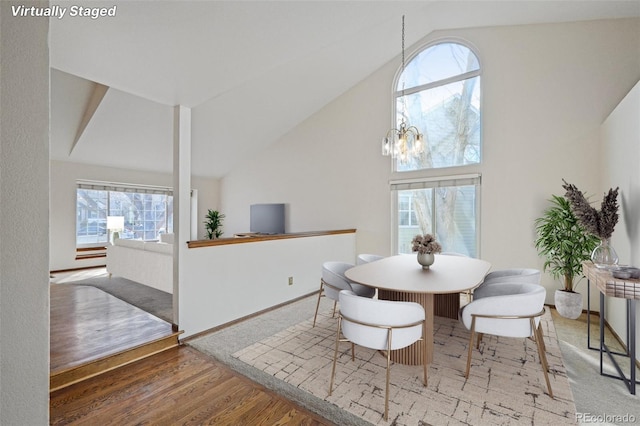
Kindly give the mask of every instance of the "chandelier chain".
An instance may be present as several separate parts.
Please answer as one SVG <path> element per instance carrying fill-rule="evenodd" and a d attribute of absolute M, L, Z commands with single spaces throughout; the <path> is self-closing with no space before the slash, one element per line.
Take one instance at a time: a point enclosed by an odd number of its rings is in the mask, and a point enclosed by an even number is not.
<path fill-rule="evenodd" d="M 402 18 L 402 28 L 401 37 L 402 59 L 402 65 L 401 69 L 402 85 L 402 95 L 403 101 L 404 103 L 405 89 L 404 73 L 405 69 L 405 15 L 403 15 Z"/>
<path fill-rule="evenodd" d="M 382 154 L 386 156 L 390 156 L 394 158 L 399 158 L 400 162 L 404 164 L 408 161 L 410 157 L 417 158 L 424 152 L 424 145 L 423 136 L 417 128 L 408 124 L 405 119 L 405 115 L 407 115 L 407 109 L 405 95 L 405 78 L 404 74 L 405 68 L 405 15 L 402 16 L 401 48 L 402 46 L 401 81 L 402 86 L 401 91 L 401 120 L 399 128 L 393 128 L 388 131 L 386 136 L 382 139 Z"/>

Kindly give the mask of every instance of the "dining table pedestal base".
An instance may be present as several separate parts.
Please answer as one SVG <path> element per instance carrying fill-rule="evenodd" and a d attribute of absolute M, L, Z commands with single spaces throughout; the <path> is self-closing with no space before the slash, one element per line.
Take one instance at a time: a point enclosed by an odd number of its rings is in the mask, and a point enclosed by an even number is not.
<path fill-rule="evenodd" d="M 460 303 L 461 293 L 447 293 L 445 294 L 435 294 L 434 307 L 434 315 L 436 316 L 454 319 L 458 320 L 458 316 L 460 307 Z"/>
<path fill-rule="evenodd" d="M 416 302 L 424 307 L 426 316 L 426 336 L 433 336 L 434 328 L 434 294 L 428 293 L 413 293 L 378 289 L 378 298 L 382 300 Z M 390 358 L 393 362 L 409 365 L 423 365 L 423 349 L 422 342 L 419 341 L 405 348 L 391 351 Z M 427 365 L 431 363 L 433 359 L 433 338 L 426 340 L 427 351 L 426 358 Z"/>

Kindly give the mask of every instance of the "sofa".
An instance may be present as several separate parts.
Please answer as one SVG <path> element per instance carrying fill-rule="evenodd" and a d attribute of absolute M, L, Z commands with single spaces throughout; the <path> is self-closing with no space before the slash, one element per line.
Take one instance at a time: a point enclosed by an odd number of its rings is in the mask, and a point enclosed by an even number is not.
<path fill-rule="evenodd" d="M 109 276 L 118 276 L 173 294 L 173 234 L 161 234 L 159 242 L 124 239 L 115 239 L 112 245 L 107 247 L 107 254 L 106 265 Z"/>

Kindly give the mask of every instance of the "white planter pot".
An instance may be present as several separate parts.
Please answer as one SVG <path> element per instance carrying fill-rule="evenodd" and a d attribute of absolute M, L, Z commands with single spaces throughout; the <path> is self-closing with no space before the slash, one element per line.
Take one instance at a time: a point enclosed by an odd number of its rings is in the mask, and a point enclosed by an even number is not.
<path fill-rule="evenodd" d="M 555 306 L 558 313 L 565 318 L 576 319 L 581 315 L 583 302 L 582 299 L 582 295 L 579 293 L 563 291 L 564 290 L 556 290 L 555 295 Z"/>

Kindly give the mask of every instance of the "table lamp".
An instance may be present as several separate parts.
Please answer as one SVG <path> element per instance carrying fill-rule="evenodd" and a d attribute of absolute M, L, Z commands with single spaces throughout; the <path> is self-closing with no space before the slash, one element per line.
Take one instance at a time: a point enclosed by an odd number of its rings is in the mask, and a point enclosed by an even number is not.
<path fill-rule="evenodd" d="M 107 228 L 109 232 L 110 236 L 110 241 L 112 245 L 114 240 L 119 238 L 119 233 L 124 227 L 124 216 L 107 216 Z"/>

